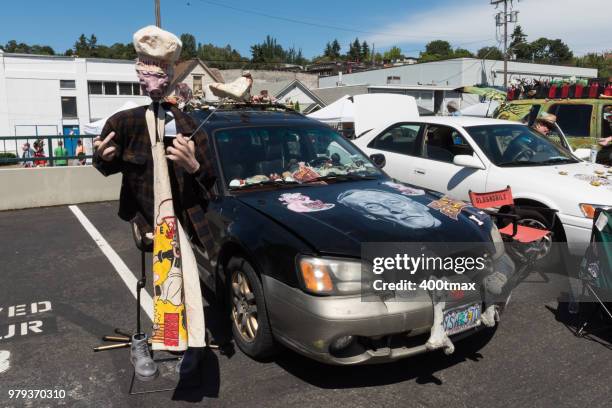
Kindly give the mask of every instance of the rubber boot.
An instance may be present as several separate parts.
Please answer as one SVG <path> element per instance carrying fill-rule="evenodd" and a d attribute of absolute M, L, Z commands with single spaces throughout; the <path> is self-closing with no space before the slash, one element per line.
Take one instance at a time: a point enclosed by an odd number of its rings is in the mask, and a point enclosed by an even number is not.
<path fill-rule="evenodd" d="M 131 339 L 130 360 L 134 368 L 136 378 L 141 381 L 149 381 L 155 379 L 158 374 L 158 370 L 157 365 L 151 356 L 148 343 L 148 335 L 141 333 L 139 334 L 134 334 Z"/>

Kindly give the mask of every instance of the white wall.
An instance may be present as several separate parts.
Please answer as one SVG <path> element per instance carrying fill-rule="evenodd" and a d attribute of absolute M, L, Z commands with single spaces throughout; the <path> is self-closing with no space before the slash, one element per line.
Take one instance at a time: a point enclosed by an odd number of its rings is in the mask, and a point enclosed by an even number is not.
<path fill-rule="evenodd" d="M 82 125 L 107 116 L 122 107 L 129 99 L 139 105 L 143 105 L 149 102 L 149 97 L 129 95 L 89 95 L 87 81 L 138 82 L 133 61 L 110 60 L 10 54 L 0 52 L 0 136 L 24 135 L 25 129 L 52 129 L 51 124 L 61 133 L 63 125 Z M 61 112 L 61 96 L 75 96 L 77 100 L 77 119 L 63 119 Z M 76 89 L 60 89 L 60 80 L 75 80 Z"/>
<path fill-rule="evenodd" d="M 4 194 L 0 204 L 0 210 L 6 210 L 82 203 L 114 200 L 118 200 L 121 183 L 121 174 L 105 177 L 91 166 L 68 166 L 70 167 L 36 168 L 4 169 L 0 170 L 0 189 L 5 192 L 10 190 L 12 194 Z"/>
<path fill-rule="evenodd" d="M 446 86 L 457 86 L 472 85 L 482 83 L 487 79 L 491 85 L 501 85 L 503 81 L 503 61 L 486 60 L 484 61 L 472 58 L 455 59 L 410 65 L 342 75 L 342 82 L 346 85 L 357 85 L 361 84 L 378 85 L 387 85 L 387 76 L 399 76 L 401 85 L 432 84 Z M 514 72 L 513 77 L 519 76 L 525 78 L 546 78 L 558 76 L 573 76 L 591 78 L 598 76 L 596 69 L 525 63 L 510 61 L 508 67 L 510 72 Z M 337 86 L 338 76 L 319 77 L 319 88 Z"/>

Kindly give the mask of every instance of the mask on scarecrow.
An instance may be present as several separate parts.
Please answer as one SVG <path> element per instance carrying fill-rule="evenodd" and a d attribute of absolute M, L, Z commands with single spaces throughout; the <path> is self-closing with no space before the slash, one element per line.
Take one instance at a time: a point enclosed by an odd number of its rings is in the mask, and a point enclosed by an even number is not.
<path fill-rule="evenodd" d="M 180 39 L 173 34 L 163 30 L 155 26 L 147 26 L 137 31 L 133 37 L 133 42 L 137 55 L 136 70 L 139 80 L 141 88 L 143 94 L 150 96 L 152 100 L 159 101 L 168 94 L 171 90 L 169 86 L 174 74 L 174 65 L 180 54 L 182 46 Z"/>

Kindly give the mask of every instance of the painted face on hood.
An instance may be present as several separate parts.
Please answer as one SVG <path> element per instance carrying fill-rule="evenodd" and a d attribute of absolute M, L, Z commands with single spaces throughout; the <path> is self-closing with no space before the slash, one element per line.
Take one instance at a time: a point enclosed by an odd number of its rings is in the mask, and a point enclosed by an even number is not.
<path fill-rule="evenodd" d="M 170 77 L 167 73 L 157 72 L 152 72 L 137 70 L 137 73 L 143 94 L 148 95 L 154 100 L 158 100 L 166 96 L 170 81 Z"/>
<path fill-rule="evenodd" d="M 337 201 L 362 213 L 368 218 L 396 223 L 408 228 L 418 229 L 425 228 L 432 228 L 440 225 L 440 221 L 433 217 L 426 206 L 402 195 L 379 190 L 350 190 L 341 194 Z"/>

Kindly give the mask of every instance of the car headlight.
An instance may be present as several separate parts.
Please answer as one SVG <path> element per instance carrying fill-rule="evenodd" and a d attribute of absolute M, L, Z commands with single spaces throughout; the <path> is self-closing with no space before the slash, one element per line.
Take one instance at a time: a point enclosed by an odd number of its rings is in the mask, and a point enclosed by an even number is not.
<path fill-rule="evenodd" d="M 596 211 L 598 209 L 607 209 L 611 207 L 605 205 L 589 204 L 588 204 L 583 203 L 579 205 L 581 210 L 583 214 L 586 218 L 593 219 Z"/>
<path fill-rule="evenodd" d="M 305 289 L 311 293 L 323 295 L 342 295 L 359 293 L 361 289 L 361 262 L 356 260 L 324 258 L 320 258 L 304 256 L 298 259 L 298 267 L 300 276 Z"/>
<path fill-rule="evenodd" d="M 505 252 L 505 247 L 504 242 L 497 226 L 492 222 L 492 227 L 490 231 L 490 235 L 495 248 L 495 252 L 492 256 L 493 260 L 497 259 L 502 256 Z"/>

